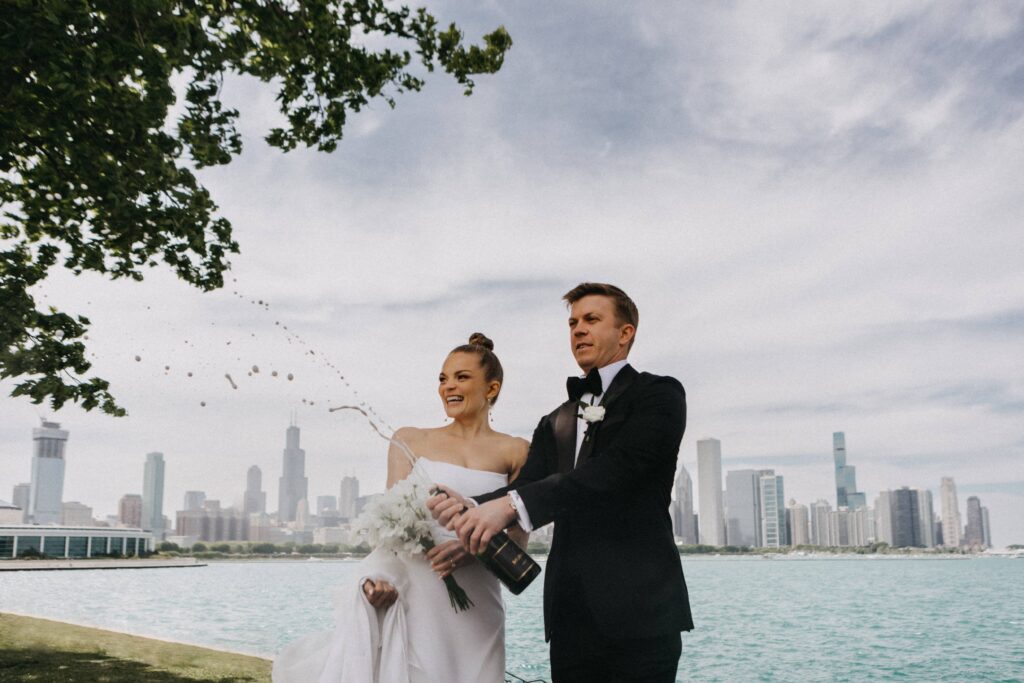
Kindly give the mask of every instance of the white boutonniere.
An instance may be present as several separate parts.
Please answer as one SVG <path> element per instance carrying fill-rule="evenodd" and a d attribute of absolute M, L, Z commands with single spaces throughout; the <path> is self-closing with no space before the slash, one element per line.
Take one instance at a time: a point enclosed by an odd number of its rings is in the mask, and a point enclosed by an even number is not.
<path fill-rule="evenodd" d="M 600 405 L 588 405 L 584 404 L 581 405 L 582 411 L 579 416 L 589 424 L 591 424 L 602 421 L 604 418 L 606 410 L 604 406 Z"/>

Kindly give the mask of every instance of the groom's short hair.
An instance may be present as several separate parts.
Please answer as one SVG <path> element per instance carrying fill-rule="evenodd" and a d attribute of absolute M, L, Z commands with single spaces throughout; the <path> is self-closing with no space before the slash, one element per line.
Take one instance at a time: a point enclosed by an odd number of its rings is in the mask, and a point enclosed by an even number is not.
<path fill-rule="evenodd" d="M 594 295 L 599 295 L 611 298 L 615 304 L 616 317 L 620 325 L 628 323 L 634 327 L 638 327 L 639 317 L 637 306 L 629 296 L 621 289 L 611 284 L 584 282 L 571 289 L 561 298 L 571 307 L 575 302 L 587 296 Z M 630 348 L 634 341 L 630 340 Z"/>

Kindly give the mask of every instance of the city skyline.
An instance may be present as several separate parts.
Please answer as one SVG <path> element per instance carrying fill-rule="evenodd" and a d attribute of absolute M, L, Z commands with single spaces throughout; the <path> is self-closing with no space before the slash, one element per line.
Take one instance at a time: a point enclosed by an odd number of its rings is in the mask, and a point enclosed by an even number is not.
<path fill-rule="evenodd" d="M 641 319 L 630 360 L 639 370 L 677 377 L 687 390 L 688 420 L 681 459 L 694 474 L 695 441 L 709 434 L 724 440 L 723 469 L 773 469 L 784 474 L 787 494 L 811 502 L 835 487 L 828 434 L 844 430 L 857 464 L 857 485 L 871 497 L 897 482 L 919 488 L 953 476 L 962 495 L 980 495 L 990 508 L 998 542 L 1024 539 L 1024 369 L 1018 359 L 1024 336 L 1024 284 L 1019 257 L 1024 120 L 1018 72 L 1024 17 L 1013 4 L 963 2 L 832 7 L 794 2 L 769 13 L 752 3 L 563 3 L 540 14 L 524 2 L 492 7 L 457 0 L 445 6 L 473 41 L 502 22 L 516 41 L 499 74 L 479 78 L 469 99 L 451 79 L 431 78 L 422 92 L 400 97 L 394 110 L 379 101 L 352 115 L 336 153 L 270 150 L 262 139 L 279 121 L 273 88 L 245 77 L 226 75 L 224 107 L 239 109 L 244 152 L 228 166 L 197 170 L 241 246 L 221 291 L 201 293 L 164 268 L 145 269 L 145 282 L 56 272 L 32 289 L 38 304 L 89 317 L 89 377 L 103 377 L 130 416 L 117 420 L 68 405 L 58 412 L 9 395 L 14 381 L 0 380 L 0 486 L 4 496 L 31 477 L 25 463 L 25 430 L 42 416 L 71 427 L 66 496 L 112 512 L 123 492 L 141 490 L 137 459 L 151 450 L 166 453 L 168 497 L 175 500 L 197 480 L 226 500 L 253 463 L 264 471 L 269 508 L 276 509 L 280 425 L 295 411 L 303 428 L 311 495 L 337 493 L 314 486 L 353 473 L 365 487 L 383 488 L 387 446 L 355 413 L 328 413 L 329 406 L 371 404 L 391 427 L 444 425 L 435 379 L 447 352 L 478 330 L 494 340 L 507 380 L 493 415 L 495 429 L 529 439 L 539 418 L 564 400 L 564 377 L 577 371 L 569 351 L 562 294 L 584 279 L 616 283 L 636 301 Z M 123 473 L 125 484 L 107 490 L 109 472 Z"/>

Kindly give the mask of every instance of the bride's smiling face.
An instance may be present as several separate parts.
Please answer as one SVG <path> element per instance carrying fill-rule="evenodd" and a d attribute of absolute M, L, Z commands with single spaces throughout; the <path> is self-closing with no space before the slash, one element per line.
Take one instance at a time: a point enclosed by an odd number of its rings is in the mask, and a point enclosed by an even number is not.
<path fill-rule="evenodd" d="M 500 386 L 498 381 L 486 381 L 485 372 L 476 353 L 450 353 L 443 366 L 439 378 L 438 392 L 443 404 L 447 416 L 453 419 L 470 417 L 488 409 L 491 399 L 497 396 Z"/>

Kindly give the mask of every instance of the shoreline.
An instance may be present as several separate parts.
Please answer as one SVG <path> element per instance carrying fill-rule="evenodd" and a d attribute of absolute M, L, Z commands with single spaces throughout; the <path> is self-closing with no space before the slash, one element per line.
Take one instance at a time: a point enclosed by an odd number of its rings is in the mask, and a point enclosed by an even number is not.
<path fill-rule="evenodd" d="M 157 559 L 149 558 L 127 559 L 68 559 L 42 559 L 20 560 L 16 559 L 0 561 L 0 571 L 45 571 L 133 569 L 158 568 L 189 568 L 206 566 L 205 562 L 201 562 L 196 558 L 177 558 Z"/>
<path fill-rule="evenodd" d="M 0 676 L 6 680 L 100 680 L 128 683 L 143 680 L 194 680 L 269 681 L 272 661 L 267 657 L 218 649 L 164 639 L 121 632 L 89 625 L 2 611 L 0 615 Z"/>

